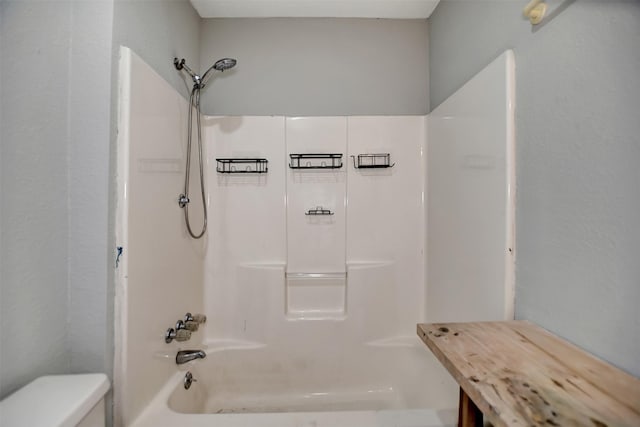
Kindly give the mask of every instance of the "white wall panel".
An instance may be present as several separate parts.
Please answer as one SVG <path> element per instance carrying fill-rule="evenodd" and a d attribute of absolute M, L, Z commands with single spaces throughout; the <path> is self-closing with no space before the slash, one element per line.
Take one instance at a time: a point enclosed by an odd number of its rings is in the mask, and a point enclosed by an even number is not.
<path fill-rule="evenodd" d="M 328 117 L 298 118 L 245 117 L 209 117 L 205 119 L 210 174 L 211 224 L 205 291 L 206 311 L 211 321 L 208 326 L 207 339 L 210 344 L 233 340 L 269 343 L 276 338 L 292 345 L 309 328 L 324 329 L 319 324 L 293 325 L 292 320 L 330 320 L 344 322 L 344 334 L 359 342 L 378 341 L 401 335 L 413 337 L 415 323 L 424 319 L 424 190 L 425 118 L 421 116 L 385 117 Z M 269 173 L 257 175 L 214 173 L 216 157 L 264 157 L 269 159 Z M 343 168 L 331 170 L 295 170 L 288 167 L 290 153 L 338 153 L 343 155 Z M 355 170 L 348 155 L 388 151 L 395 168 Z M 334 211 L 328 218 L 307 216 L 304 212 L 319 205 Z"/>
<path fill-rule="evenodd" d="M 425 120 L 423 116 L 401 116 L 381 117 L 348 117 L 348 153 L 347 262 L 357 267 L 349 277 L 349 283 L 357 288 L 362 286 L 364 295 L 377 292 L 387 296 L 383 299 L 366 299 L 365 308 L 359 306 L 363 303 L 355 300 L 350 310 L 366 310 L 371 321 L 384 317 L 386 325 L 379 325 L 388 334 L 412 334 L 416 323 L 423 319 L 425 293 L 424 210 Z M 391 168 L 355 169 L 352 156 L 356 156 L 373 153 L 390 153 Z M 366 274 L 366 268 L 373 268 L 378 274 Z M 386 265 L 383 269 L 379 263 Z"/>
<path fill-rule="evenodd" d="M 285 186 L 285 138 L 283 117 L 230 117 L 205 117 L 204 122 L 208 153 L 209 188 L 211 221 L 209 234 L 210 246 L 207 255 L 205 282 L 205 304 L 209 320 L 208 338 L 225 338 L 261 340 L 265 322 L 271 306 L 266 303 L 269 295 L 275 294 L 284 299 L 282 267 L 286 261 Z M 268 172 L 264 174 L 224 174 L 216 172 L 216 158 L 266 158 L 268 162 Z M 282 280 L 273 280 L 274 274 Z"/>
<path fill-rule="evenodd" d="M 124 425 L 128 425 L 157 392 L 175 370 L 175 353 L 181 348 L 197 346 L 203 335 L 202 331 L 196 332 L 188 343 L 164 343 L 164 331 L 188 312 L 200 312 L 202 308 L 203 261 L 206 240 L 193 240 L 187 234 L 182 212 L 177 203 L 177 198 L 182 190 L 186 149 L 187 103 L 174 89 L 139 58 L 127 48 L 121 48 L 121 76 L 118 154 L 118 187 L 117 244 L 123 247 L 123 254 L 118 265 L 116 292 L 116 317 L 119 321 L 116 352 L 117 373 L 116 386 L 117 412 L 121 415 Z M 192 189 L 197 181 L 192 173 Z"/>
<path fill-rule="evenodd" d="M 345 256 L 345 216 L 347 119 L 343 117 L 304 117 L 304 118 L 286 118 L 287 162 L 290 154 L 321 153 L 337 153 L 342 155 L 344 164 L 340 169 L 288 169 L 287 178 L 287 237 L 288 241 L 287 272 L 298 273 L 334 273 L 346 271 Z M 330 210 L 334 215 L 311 216 L 304 213 L 319 206 Z"/>
<path fill-rule="evenodd" d="M 429 321 L 470 321 L 505 320 L 513 318 L 514 208 L 514 66 L 513 52 L 507 51 L 473 78 L 429 115 L 428 160 L 428 278 L 427 317 Z"/>

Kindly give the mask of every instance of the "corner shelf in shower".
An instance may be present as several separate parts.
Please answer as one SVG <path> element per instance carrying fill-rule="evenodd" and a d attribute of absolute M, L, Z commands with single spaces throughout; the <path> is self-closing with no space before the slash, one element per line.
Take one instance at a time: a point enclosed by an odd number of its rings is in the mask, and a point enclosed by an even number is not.
<path fill-rule="evenodd" d="M 376 153 L 374 154 L 360 154 L 356 156 L 352 155 L 351 157 L 353 160 L 354 168 L 359 169 L 384 168 L 389 168 L 394 167 L 395 163 L 392 164 L 390 160 L 390 153 Z"/>
<path fill-rule="evenodd" d="M 290 154 L 290 162 L 289 167 L 292 169 L 338 169 L 342 167 L 342 153 L 327 153 L 325 154 Z"/>
<path fill-rule="evenodd" d="M 219 173 L 238 174 L 245 174 L 249 173 L 253 174 L 268 173 L 268 160 L 264 158 L 216 158 L 217 165 L 215 170 Z"/>

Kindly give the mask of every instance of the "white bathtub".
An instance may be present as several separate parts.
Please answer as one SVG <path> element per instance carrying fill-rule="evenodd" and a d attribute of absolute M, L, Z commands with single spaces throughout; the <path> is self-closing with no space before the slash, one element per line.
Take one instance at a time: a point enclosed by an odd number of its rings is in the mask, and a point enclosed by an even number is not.
<path fill-rule="evenodd" d="M 267 346 L 230 349 L 228 344 L 207 349 L 207 358 L 180 366 L 134 423 L 134 427 L 372 427 L 428 427 L 456 425 L 457 418 L 456 399 L 457 388 L 446 372 L 417 339 L 408 337 L 380 345 L 363 344 L 349 348 L 332 349 L 321 354 L 313 346 L 285 352 L 276 346 Z M 182 384 L 186 371 L 190 371 L 197 381 L 186 391 Z"/>

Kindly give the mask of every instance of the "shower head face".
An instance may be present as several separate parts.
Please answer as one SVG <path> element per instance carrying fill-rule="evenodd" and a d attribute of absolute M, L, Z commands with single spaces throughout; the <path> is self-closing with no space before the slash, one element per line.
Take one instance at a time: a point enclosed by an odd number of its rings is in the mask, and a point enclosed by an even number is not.
<path fill-rule="evenodd" d="M 224 58 L 215 62 L 214 65 L 209 68 L 204 74 L 201 79 L 201 87 L 204 87 L 205 82 L 208 81 L 208 77 L 210 76 L 212 70 L 216 69 L 215 70 L 223 72 L 224 71 L 234 67 L 238 61 L 232 58 Z"/>
<path fill-rule="evenodd" d="M 213 66 L 213 68 L 219 71 L 224 71 L 234 67 L 237 63 L 236 59 L 230 58 L 224 58 L 215 62 Z"/>

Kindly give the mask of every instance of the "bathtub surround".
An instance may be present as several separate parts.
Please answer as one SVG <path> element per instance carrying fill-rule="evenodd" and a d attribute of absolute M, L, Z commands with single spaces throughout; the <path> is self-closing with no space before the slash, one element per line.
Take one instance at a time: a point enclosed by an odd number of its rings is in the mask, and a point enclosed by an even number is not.
<path fill-rule="evenodd" d="M 414 336 L 415 323 L 427 318 L 508 319 L 513 314 L 510 276 L 503 275 L 512 259 L 507 247 L 508 194 L 513 122 L 513 58 L 509 51 L 484 70 L 445 108 L 435 111 L 433 137 L 443 139 L 433 152 L 432 166 L 445 159 L 454 165 L 430 177 L 452 184 L 437 189 L 464 203 L 459 209 L 476 213 L 471 218 L 433 223 L 442 230 L 430 236 L 480 250 L 447 252 L 459 265 L 489 264 L 489 275 L 473 269 L 469 276 L 439 279 L 431 289 L 425 278 L 425 204 L 429 198 L 426 183 L 429 116 L 284 117 L 280 116 L 203 116 L 210 227 L 204 240 L 189 239 L 175 198 L 181 187 L 185 145 L 186 103 L 177 92 L 129 49 L 122 48 L 119 130 L 117 243 L 125 247 L 118 271 L 116 316 L 121 323 L 117 337 L 117 412 L 126 426 L 213 425 L 293 426 L 312 424 L 338 426 L 398 425 L 398 421 L 441 425 L 456 411 L 457 387 Z M 164 343 L 157 325 L 170 326 L 179 312 L 193 309 L 195 303 L 209 319 L 187 343 Z M 268 162 L 268 172 L 257 174 L 215 172 L 218 159 L 258 158 Z M 356 168 L 355 157 L 373 153 L 386 153 L 393 167 L 374 169 Z M 451 279 L 462 281 L 468 286 L 455 293 L 473 296 L 476 306 L 464 306 L 446 298 Z M 175 368 L 175 353 L 188 348 L 205 350 L 207 357 Z M 187 368 L 198 380 L 186 392 L 182 384 Z M 431 255 L 448 243 L 434 242 Z M 470 180 L 481 185 L 465 192 Z M 329 215 L 308 215 L 315 208 Z"/>
<path fill-rule="evenodd" d="M 229 56 L 238 59 L 238 67 L 211 82 L 209 89 L 203 93 L 203 113 L 211 115 L 274 115 L 307 116 L 364 115 L 425 115 L 429 109 L 428 76 L 428 25 L 426 20 L 380 19 L 325 19 L 284 18 L 254 19 L 207 19 L 202 21 L 200 58 L 203 64 L 217 58 Z"/>
<path fill-rule="evenodd" d="M 202 313 L 202 296 L 204 249 L 210 236 L 195 240 L 188 236 L 181 209 L 177 202 L 184 176 L 188 103 L 178 92 L 128 48 L 121 48 L 118 136 L 118 210 L 116 220 L 116 243 L 124 248 L 116 274 L 116 353 L 115 376 L 118 386 L 116 393 L 116 423 L 128 426 L 175 370 L 175 357 L 178 349 L 198 348 L 206 329 L 206 323 L 186 342 L 165 343 L 163 334 L 188 312 Z M 192 201 L 191 222 L 195 224 L 202 224 L 202 205 L 196 196 Z M 197 194 L 199 190 L 197 168 L 191 168 L 192 187 Z M 193 150 L 192 161 L 198 156 Z"/>
<path fill-rule="evenodd" d="M 111 151 L 105 154 L 109 136 L 103 126 L 110 121 L 103 105 L 105 80 L 116 81 L 118 43 L 133 46 L 185 97 L 190 86 L 175 77 L 170 60 L 173 56 L 189 56 L 189 61 L 209 60 L 209 52 L 195 47 L 206 38 L 187 1 L 28 2 L 5 0 L 0 2 L 0 167 L 0 263 L 0 398 L 41 374 L 93 370 L 110 371 L 112 283 L 114 239 L 103 244 L 114 222 L 102 209 L 115 168 L 105 171 L 109 155 L 115 160 L 115 125 L 111 131 Z M 431 106 L 436 106 L 507 47 L 514 47 L 519 66 L 519 213 L 518 316 L 532 319 L 639 376 L 639 321 L 634 302 L 640 299 L 638 295 L 638 193 L 633 184 L 640 181 L 633 159 L 640 158 L 635 138 L 640 132 L 633 112 L 638 110 L 638 1 L 565 1 L 566 10 L 533 33 L 521 16 L 522 2 L 444 0 L 430 22 L 431 74 Z M 365 113 L 426 114 L 429 101 L 383 95 L 362 94 L 369 109 Z M 291 100 L 311 109 L 310 99 L 268 99 L 256 80 L 240 98 L 262 103 L 264 114 L 299 114 Z M 397 84 L 404 87 L 392 65 L 374 70 L 363 60 L 356 76 L 382 70 L 374 92 Z M 348 99 L 351 111 L 343 111 L 345 98 L 323 99 L 323 110 L 306 113 L 347 114 L 361 111 L 361 101 Z M 317 81 L 327 74 L 338 80 L 358 58 L 343 60 L 339 67 L 304 68 Z M 413 87 L 428 94 L 426 71 Z M 113 40 L 114 57 L 104 51 L 104 41 Z M 261 35 L 242 40 L 247 52 Z M 304 36 L 304 31 L 286 32 L 294 40 Z M 366 44 L 359 52 L 375 51 L 379 46 Z M 210 113 L 228 113 L 215 104 Z M 85 82 L 72 89 L 71 78 Z M 112 72 L 101 66 L 111 60 Z M 395 110 L 380 110 L 386 102 Z M 94 353 L 104 344 L 105 355 Z M 176 3 L 182 10 L 168 13 Z M 549 1 L 554 9 L 561 2 Z M 116 121 L 115 106 L 110 119 Z"/>
<path fill-rule="evenodd" d="M 427 180 L 428 184 L 427 243 L 427 289 L 426 314 L 429 322 L 460 322 L 482 320 L 513 320 L 515 249 L 515 161 L 514 120 L 515 64 L 513 52 L 507 51 L 476 75 L 428 115 L 428 129 Z"/>
<path fill-rule="evenodd" d="M 423 316 L 425 296 L 424 281 L 424 243 L 421 238 L 424 230 L 424 146 L 426 139 L 424 117 L 362 117 L 207 117 L 207 138 L 214 158 L 250 153 L 269 159 L 269 172 L 263 177 L 211 174 L 208 186 L 211 196 L 212 220 L 211 231 L 217 242 L 209 247 L 206 264 L 205 307 L 208 318 L 207 340 L 216 342 L 223 338 L 272 344 L 274 340 L 293 348 L 310 323 L 298 324 L 295 319 L 317 319 L 317 333 L 325 330 L 329 318 L 343 325 L 334 334 L 338 342 L 349 343 L 343 333 L 356 340 L 373 341 L 412 334 L 413 319 Z M 343 168 L 326 170 L 290 169 L 290 154 L 319 152 L 343 154 Z M 355 170 L 350 156 L 369 152 L 387 152 L 396 164 L 395 168 L 374 170 Z M 304 213 L 320 205 L 334 215 L 311 217 Z"/>
<path fill-rule="evenodd" d="M 521 2 L 489 1 L 474 2 L 443 0 L 430 19 L 431 104 L 435 107 L 481 67 L 507 47 L 514 47 L 517 66 L 517 162 L 518 166 L 517 225 L 516 318 L 531 320 L 636 376 L 640 375 L 640 313 L 635 302 L 640 301 L 640 265 L 637 261 L 640 250 L 640 194 L 637 185 L 640 181 L 640 171 L 636 163 L 640 156 L 640 122 L 636 119 L 640 106 L 640 25 L 640 1 L 550 1 L 550 16 L 559 7 L 564 9 L 555 17 L 534 31 L 522 17 Z"/>

